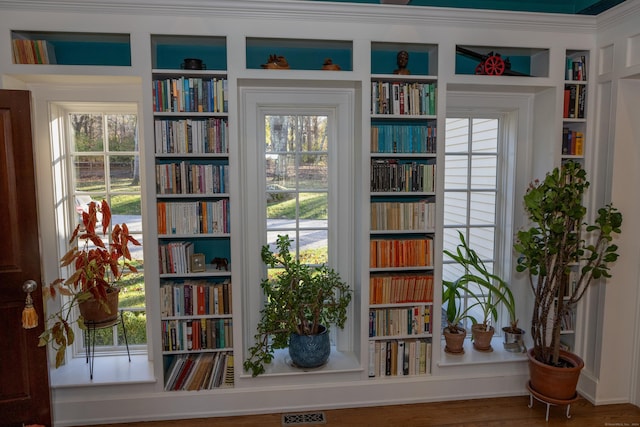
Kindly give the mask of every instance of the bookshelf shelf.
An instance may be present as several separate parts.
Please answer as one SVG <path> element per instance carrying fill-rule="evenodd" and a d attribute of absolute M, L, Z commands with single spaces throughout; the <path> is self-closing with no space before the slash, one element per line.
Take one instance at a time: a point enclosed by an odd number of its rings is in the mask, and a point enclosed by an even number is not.
<path fill-rule="evenodd" d="M 246 69 L 264 69 L 264 65 L 268 63 L 271 56 L 281 56 L 285 58 L 289 68 L 284 69 L 280 68 L 275 71 L 300 70 L 321 70 L 326 59 L 331 59 L 332 63 L 339 66 L 340 70 L 331 70 L 332 72 L 353 71 L 353 43 L 349 40 L 292 39 L 280 38 L 263 38 L 247 37 L 246 42 Z M 264 71 L 274 71 L 270 69 Z M 326 73 L 327 69 L 322 71 Z"/>
<path fill-rule="evenodd" d="M 13 64 L 63 65 L 108 66 L 131 67 L 131 43 L 129 34 L 115 33 L 61 32 L 22 31 L 12 30 L 11 34 L 13 58 Z"/>
<path fill-rule="evenodd" d="M 522 78 L 549 77 L 549 63 L 550 50 L 545 48 L 496 46 L 456 45 L 455 62 L 455 75 L 487 75 L 494 78 L 498 76 L 505 76 Z M 496 58 L 504 64 L 502 70 L 495 75 L 489 67 L 483 67 L 484 61 L 488 58 Z"/>
<path fill-rule="evenodd" d="M 563 161 L 568 159 L 579 160 L 584 157 L 585 145 L 587 142 L 585 137 L 587 128 L 587 104 L 588 86 L 587 73 L 589 52 L 580 50 L 567 50 L 565 57 L 565 75 L 562 110 L 562 118 L 563 122 L 561 145 L 561 157 Z"/>
<path fill-rule="evenodd" d="M 432 245 L 435 232 L 435 185 L 437 126 L 436 98 L 437 94 L 437 46 L 373 42 L 371 46 L 371 96 L 370 197 L 369 338 L 369 378 L 417 375 L 428 375 L 431 371 L 431 350 L 433 307 L 433 260 Z M 398 52 L 408 52 L 410 75 L 393 73 L 398 64 Z M 406 253 L 421 254 L 414 257 Z"/>
<path fill-rule="evenodd" d="M 151 35 L 156 178 L 156 198 L 160 268 L 161 320 L 165 390 L 197 390 L 232 386 L 234 382 L 233 357 L 233 316 L 231 312 L 230 223 L 229 207 L 231 195 L 228 191 L 229 160 L 228 127 L 228 100 L 226 62 L 226 39 L 222 37 Z M 193 265 L 196 254 L 202 254 L 203 272 Z M 202 69 L 184 69 L 192 66 L 188 59 L 200 60 Z M 191 374 L 181 379 L 187 369 L 200 374 Z"/>

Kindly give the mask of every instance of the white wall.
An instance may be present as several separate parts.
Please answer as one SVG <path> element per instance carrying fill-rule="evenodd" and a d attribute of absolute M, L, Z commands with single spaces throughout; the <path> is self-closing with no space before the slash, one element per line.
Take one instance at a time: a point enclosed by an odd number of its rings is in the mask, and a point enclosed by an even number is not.
<path fill-rule="evenodd" d="M 56 7 L 54 1 L 0 1 L 0 71 L 2 88 L 26 81 L 26 86 L 68 84 L 86 74 L 107 82 L 112 74 L 141 80 L 143 128 L 152 129 L 150 43 L 150 34 L 200 34 L 224 35 L 228 38 L 230 87 L 237 88 L 237 79 L 263 79 L 266 74 L 245 68 L 244 37 L 259 37 L 354 40 L 354 71 L 323 77 L 314 72 L 293 72 L 289 75 L 305 79 L 330 78 L 368 86 L 369 75 L 369 41 L 431 43 L 439 45 L 438 76 L 441 91 L 440 112 L 446 107 L 446 86 L 472 89 L 478 85 L 498 91 L 528 91 L 536 94 L 538 102 L 532 138 L 561 133 L 561 119 L 543 119 L 545 107 L 561 98 L 556 88 L 563 87 L 564 49 L 595 49 L 597 20 L 593 17 L 528 14 L 487 11 L 441 10 L 429 8 L 288 1 L 260 1 L 150 0 L 101 2 L 90 0 Z M 341 374 L 306 376 L 299 380 L 289 377 L 252 378 L 240 376 L 235 389 L 182 393 L 163 393 L 161 382 L 64 387 L 53 389 L 54 417 L 58 426 L 138 420 L 164 419 L 361 406 L 525 394 L 528 372 L 524 361 L 440 365 L 440 351 L 434 355 L 434 376 L 403 379 L 367 379 L 365 370 Z M 594 349 L 590 359 L 603 361 L 588 372 L 587 395 L 595 403 L 627 401 L 638 385 L 628 378 L 628 370 L 637 369 L 639 332 L 635 330 L 632 340 L 620 357 L 611 356 L 608 340 L 618 336 L 621 317 L 636 316 L 640 308 L 638 293 L 637 248 L 630 238 L 626 241 L 631 255 L 622 258 L 613 274 L 625 284 L 608 293 L 603 303 L 603 337 L 596 336 L 593 331 L 581 331 L 585 349 Z M 132 33 L 132 67 L 96 67 L 15 65 L 10 63 L 10 30 L 110 32 Z M 455 44 L 548 48 L 550 53 L 550 77 L 531 78 L 454 75 Z M 629 104 L 638 108 L 636 81 L 621 85 L 636 97 L 625 96 L 615 103 L 621 118 L 615 123 L 616 161 L 633 162 L 630 156 L 619 159 L 617 154 L 637 145 L 638 127 L 622 115 Z M 615 25 L 606 28 L 603 43 L 627 43 L 626 35 L 637 31 L 639 0 L 630 1 L 616 18 Z M 157 287 L 147 286 L 152 335 L 151 360 L 161 361 L 159 341 L 159 299 Z M 622 201 L 630 190 L 638 187 L 613 173 L 613 198 Z M 614 389 L 619 378 L 613 369 L 627 373 L 626 390 Z M 154 212 L 152 186 L 146 190 L 145 212 Z M 47 133 L 38 123 L 35 144 L 46 144 Z M 145 273 L 149 283 L 158 283 L 158 274 L 151 265 Z M 368 111 L 363 111 L 361 134 L 368 136 Z M 625 208 L 637 214 L 637 202 L 626 196 Z M 153 165 L 152 151 L 142 148 L 146 164 Z M 145 246 L 145 258 L 154 259 L 154 245 Z M 537 172 L 532 164 L 522 182 L 528 182 Z M 538 163 L 546 163 L 554 157 L 540 152 Z M 153 137 L 148 131 L 144 138 L 145 145 L 153 148 Z M 152 214 L 144 229 L 149 234 L 155 225 Z M 161 378 L 161 363 L 154 363 L 155 376 Z M 237 123 L 238 111 L 230 111 L 230 123 Z M 151 166 L 144 176 L 153 180 Z M 622 68 L 638 71 L 636 64 Z M 621 313 L 619 303 L 629 312 Z M 240 356 L 235 369 L 240 372 Z"/>

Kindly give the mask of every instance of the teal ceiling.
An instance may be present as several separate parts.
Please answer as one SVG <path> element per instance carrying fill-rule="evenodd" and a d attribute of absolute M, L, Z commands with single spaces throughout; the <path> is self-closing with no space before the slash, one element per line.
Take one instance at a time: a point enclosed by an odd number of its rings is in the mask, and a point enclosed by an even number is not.
<path fill-rule="evenodd" d="M 524 12 L 558 13 L 565 14 L 597 15 L 621 3 L 626 0 L 537 0 L 533 1 L 529 0 L 409 0 L 408 6 L 422 6 L 477 9 L 494 10 L 504 10 Z M 378 4 L 384 2 L 380 0 L 312 0 L 315 1 L 328 1 L 358 3 L 367 3 Z"/>

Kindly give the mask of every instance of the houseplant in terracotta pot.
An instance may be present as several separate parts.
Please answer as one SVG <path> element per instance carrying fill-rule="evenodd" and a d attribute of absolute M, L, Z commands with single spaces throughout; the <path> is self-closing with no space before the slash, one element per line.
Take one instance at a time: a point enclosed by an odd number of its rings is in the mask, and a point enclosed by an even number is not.
<path fill-rule="evenodd" d="M 126 271 L 137 272 L 136 268 L 130 263 L 131 259 L 129 245 L 141 245 L 138 241 L 130 235 L 126 223 L 113 225 L 108 245 L 103 240 L 107 235 L 111 221 L 111 209 L 105 199 L 99 204 L 94 201 L 89 203 L 87 211 L 82 213 L 82 222 L 76 226 L 69 240 L 72 247 L 60 260 L 60 267 L 69 269 L 73 273 L 66 279 L 58 278 L 42 289 L 44 296 L 58 301 L 59 309 L 48 316 L 44 332 L 40 335 L 39 347 L 51 343 L 56 353 L 56 368 L 62 364 L 67 346 L 71 345 L 75 339 L 72 325 L 76 321 L 81 329 L 86 329 L 85 322 L 92 322 L 98 325 L 106 325 L 117 320 L 118 295 L 120 290 L 116 285 Z"/>
<path fill-rule="evenodd" d="M 325 364 L 330 352 L 328 329 L 331 323 L 342 329 L 347 319 L 347 309 L 352 297 L 352 291 L 334 270 L 325 266 L 311 267 L 296 259 L 289 250 L 291 242 L 288 236 L 277 236 L 277 253 L 272 252 L 267 244 L 262 247 L 261 256 L 264 263 L 271 268 L 279 269 L 272 278 L 267 277 L 260 283 L 265 295 L 265 305 L 261 312 L 261 318 L 257 326 L 254 345 L 248 349 L 248 356 L 244 362 L 244 369 L 256 376 L 265 372 L 264 366 L 273 360 L 275 349 L 288 348 L 293 365 L 304 368 L 313 368 Z M 308 354 L 302 353 L 306 349 L 313 350 Z"/>
<path fill-rule="evenodd" d="M 566 400 L 574 398 L 580 371 L 584 364 L 581 358 L 560 348 L 561 316 L 566 307 L 575 305 L 584 295 L 588 287 L 594 280 L 610 277 L 608 265 L 618 258 L 618 248 L 612 240 L 621 230 L 622 214 L 610 204 L 599 209 L 592 225 L 585 222 L 587 210 L 583 203 L 583 196 L 589 185 L 585 171 L 578 162 L 568 161 L 547 174 L 543 181 L 533 181 L 524 197 L 524 204 L 531 226 L 518 232 L 514 247 L 519 254 L 517 271 L 528 273 L 528 280 L 534 296 L 534 303 L 531 328 L 533 347 L 528 353 L 530 362 L 531 388 L 538 393 L 551 399 Z M 573 268 L 576 272 L 575 284 L 571 285 L 564 278 Z M 561 384 L 553 380 L 552 373 L 566 380 Z"/>
<path fill-rule="evenodd" d="M 459 280 L 453 281 L 449 281 L 443 280 L 443 289 L 442 298 L 443 308 L 446 320 L 446 324 L 443 328 L 443 335 L 445 339 L 445 352 L 452 354 L 464 354 L 464 340 L 466 337 L 466 330 L 463 326 L 463 321 L 468 318 L 472 318 L 467 313 L 474 305 L 467 306 L 464 310 L 459 303 L 463 289 Z"/>
<path fill-rule="evenodd" d="M 510 326 L 503 328 L 513 332 L 522 331 L 517 327 L 518 320 L 515 313 L 515 303 L 513 295 L 508 285 L 502 278 L 491 272 L 476 251 L 469 246 L 463 234 L 459 232 L 460 241 L 455 252 L 444 250 L 445 254 L 455 261 L 462 267 L 464 272 L 457 280 L 459 289 L 463 290 L 470 295 L 472 301 L 476 301 L 470 306 L 480 308 L 482 315 L 480 321 L 472 316 L 468 316 L 472 321 L 472 337 L 475 349 L 481 351 L 492 351 L 491 340 L 496 329 L 490 324 L 497 321 L 499 304 L 504 304 L 510 316 Z"/>

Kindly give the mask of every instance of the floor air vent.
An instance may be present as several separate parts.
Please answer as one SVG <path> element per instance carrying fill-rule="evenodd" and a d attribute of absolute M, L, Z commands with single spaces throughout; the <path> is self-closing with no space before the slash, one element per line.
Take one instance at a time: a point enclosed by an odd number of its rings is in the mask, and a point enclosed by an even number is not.
<path fill-rule="evenodd" d="M 307 413 L 283 414 L 282 419 L 282 426 L 312 425 L 315 424 L 326 424 L 326 420 L 324 412 L 309 412 Z"/>

